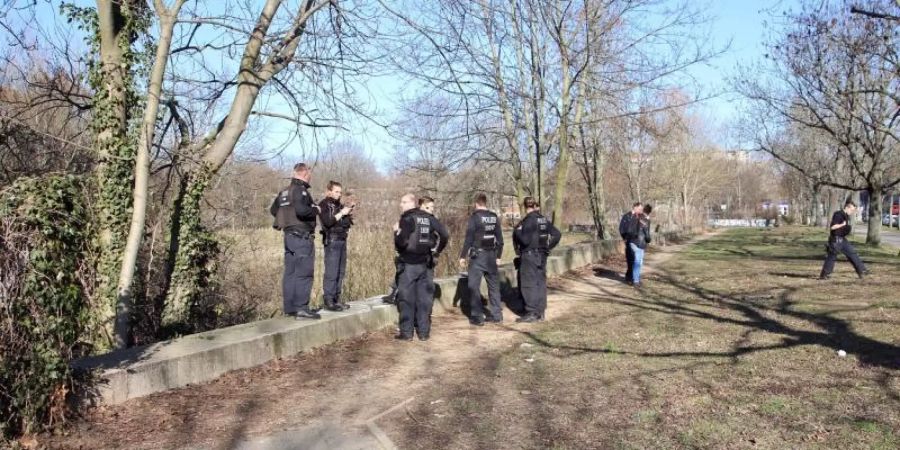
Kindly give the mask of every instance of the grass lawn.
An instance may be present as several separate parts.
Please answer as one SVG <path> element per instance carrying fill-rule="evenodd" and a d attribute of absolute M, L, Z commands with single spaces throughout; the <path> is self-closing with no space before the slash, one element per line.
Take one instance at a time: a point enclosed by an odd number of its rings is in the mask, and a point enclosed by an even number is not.
<path fill-rule="evenodd" d="M 593 289 L 565 293 L 565 301 L 578 302 L 573 314 L 529 328 L 515 328 L 522 334 L 516 346 L 485 355 L 470 372 L 453 375 L 434 387 L 433 397 L 412 405 L 409 416 L 388 426 L 400 448 L 522 448 L 573 449 L 596 448 L 745 448 L 900 449 L 900 260 L 895 249 L 856 247 L 874 275 L 861 283 L 842 257 L 831 281 L 816 281 L 824 255 L 822 230 L 783 228 L 769 230 L 729 230 L 692 246 L 661 264 L 646 280 L 644 291 L 628 290 L 607 279 L 596 278 Z"/>

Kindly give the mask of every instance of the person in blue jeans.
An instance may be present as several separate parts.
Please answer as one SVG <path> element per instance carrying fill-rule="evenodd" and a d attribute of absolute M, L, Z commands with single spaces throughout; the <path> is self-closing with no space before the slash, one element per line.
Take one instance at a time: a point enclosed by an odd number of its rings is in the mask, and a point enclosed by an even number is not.
<path fill-rule="evenodd" d="M 619 232 L 625 244 L 626 266 L 625 280 L 627 284 L 632 284 L 633 275 L 634 257 L 635 256 L 629 244 L 630 240 L 630 229 L 633 218 L 641 214 L 643 206 L 641 202 L 637 202 L 633 204 L 632 210 L 623 215 L 619 224 Z"/>
<path fill-rule="evenodd" d="M 627 225 L 626 231 L 627 239 L 627 246 L 633 255 L 633 262 L 630 267 L 631 271 L 631 284 L 637 288 L 641 288 L 641 271 L 643 263 L 644 255 L 647 245 L 651 242 L 650 221 L 649 216 L 652 211 L 652 206 L 648 204 L 644 204 L 640 213 L 632 215 Z"/>

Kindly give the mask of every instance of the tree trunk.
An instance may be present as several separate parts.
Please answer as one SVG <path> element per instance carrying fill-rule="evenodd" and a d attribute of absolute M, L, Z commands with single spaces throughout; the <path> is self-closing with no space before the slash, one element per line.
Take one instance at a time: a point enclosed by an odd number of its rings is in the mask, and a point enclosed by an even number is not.
<path fill-rule="evenodd" d="M 867 191 L 869 195 L 868 221 L 866 241 L 866 244 L 876 246 L 880 245 L 882 207 L 882 203 L 884 195 L 884 189 L 880 186 L 872 186 Z"/>
<path fill-rule="evenodd" d="M 135 181 L 134 185 L 131 223 L 123 255 L 117 290 L 116 318 L 114 330 L 115 334 L 115 348 L 125 348 L 130 341 L 131 329 L 131 318 L 133 301 L 132 286 L 138 255 L 143 237 L 148 203 L 150 168 L 150 156 L 159 108 L 163 79 L 169 55 L 176 18 L 184 0 L 177 1 L 171 11 L 167 10 L 160 0 L 155 2 L 159 21 L 160 36 L 157 44 L 156 53 L 150 77 L 145 108 L 138 141 L 134 173 Z"/>
<path fill-rule="evenodd" d="M 513 181 L 520 204 L 524 201 L 524 185 L 519 152 L 517 142 L 517 128 L 514 122 L 509 99 L 502 70 L 499 51 L 496 44 L 493 33 L 494 28 L 493 13 L 488 4 L 483 0 L 479 3 L 481 4 L 483 16 L 482 21 L 490 50 L 491 54 L 492 74 L 497 91 L 499 108 L 503 119 L 504 129 L 504 138 L 508 147 L 509 163 L 512 167 Z"/>
<path fill-rule="evenodd" d="M 822 226 L 823 220 L 823 214 L 820 197 L 821 191 L 821 185 L 814 185 L 812 189 L 811 198 L 811 204 L 812 208 L 811 211 L 812 215 L 811 216 L 813 225 L 817 227 Z"/>
<path fill-rule="evenodd" d="M 96 321 L 97 332 L 103 335 L 102 339 L 93 341 L 100 343 L 100 347 L 119 347 L 122 343 L 116 341 L 115 330 L 118 277 L 125 241 L 125 233 L 132 191 L 134 148 L 128 140 L 127 134 L 131 97 L 130 60 L 127 56 L 130 51 L 132 27 L 131 22 L 134 12 L 130 3 L 108 0 L 97 0 L 97 11 L 100 58 L 98 71 L 91 74 L 91 83 L 95 89 L 92 122 L 98 163 L 96 168 L 97 198 L 95 208 L 98 219 L 97 254 L 98 283 L 92 320 Z"/>
<path fill-rule="evenodd" d="M 561 38 L 564 31 L 560 31 L 559 41 L 561 70 L 561 94 L 559 111 L 560 121 L 558 129 L 559 149 L 559 154 L 555 168 L 556 172 L 555 192 L 553 200 L 553 210 L 551 216 L 551 220 L 557 227 L 561 226 L 565 199 L 570 158 L 569 137 L 569 114 L 571 79 L 569 72 L 569 60 L 565 41 Z"/>
<path fill-rule="evenodd" d="M 228 114 L 210 134 L 193 148 L 193 154 L 208 148 L 198 165 L 188 174 L 179 234 L 179 250 L 163 317 L 163 326 L 182 324 L 189 319 L 199 294 L 206 288 L 215 269 L 215 256 L 219 249 L 212 234 L 202 226 L 200 204 L 208 186 L 214 176 L 231 155 L 245 129 L 253 107 L 262 87 L 291 62 L 309 21 L 318 12 L 333 3 L 328 1 L 305 0 L 291 25 L 281 38 L 275 40 L 277 47 L 269 51 L 265 63 L 261 62 L 260 51 L 264 43 L 272 38 L 266 34 L 283 0 L 266 0 L 243 54 L 237 76 L 238 86 L 233 98 Z"/>

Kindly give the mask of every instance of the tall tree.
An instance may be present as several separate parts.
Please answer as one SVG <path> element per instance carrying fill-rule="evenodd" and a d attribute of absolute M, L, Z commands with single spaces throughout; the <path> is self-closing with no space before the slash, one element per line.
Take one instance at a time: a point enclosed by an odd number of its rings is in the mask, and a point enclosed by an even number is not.
<path fill-rule="evenodd" d="M 753 113 L 767 119 L 757 121 L 756 140 L 760 148 L 809 177 L 814 178 L 796 154 L 772 143 L 790 126 L 796 126 L 821 135 L 826 140 L 818 150 L 824 152 L 840 168 L 822 180 L 824 185 L 853 191 L 866 190 L 869 197 L 867 243 L 877 246 L 880 242 L 882 199 L 885 192 L 900 183 L 900 98 L 897 94 L 900 83 L 896 71 L 898 56 L 898 30 L 893 20 L 850 13 L 853 1 L 832 2 L 805 1 L 800 11 L 786 15 L 788 23 L 785 29 L 778 31 L 769 46 L 768 63 L 759 77 L 745 76 L 739 79 L 736 88 L 758 108 Z M 879 0 L 870 4 L 873 8 L 887 10 L 893 7 L 890 0 Z"/>

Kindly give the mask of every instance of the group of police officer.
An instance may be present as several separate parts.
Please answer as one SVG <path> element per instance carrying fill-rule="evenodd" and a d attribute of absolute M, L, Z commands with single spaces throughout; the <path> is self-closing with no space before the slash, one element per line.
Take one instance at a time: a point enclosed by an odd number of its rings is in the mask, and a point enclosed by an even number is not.
<path fill-rule="evenodd" d="M 323 292 L 325 309 L 339 312 L 350 307 L 340 295 L 346 269 L 347 253 L 346 241 L 353 222 L 354 203 L 343 204 L 342 184 L 331 180 L 327 185 L 326 198 L 317 204 L 310 192 L 311 168 L 302 162 L 294 165 L 292 182 L 276 196 L 270 208 L 275 220 L 274 226 L 284 233 L 285 264 L 283 278 L 284 313 L 299 320 L 321 318 L 320 314 L 309 306 L 314 274 L 316 221 L 321 222 L 325 269 Z M 446 227 L 433 215 L 434 200 L 428 197 L 417 198 L 409 193 L 400 199 L 401 217 L 394 227 L 394 246 L 397 253 L 396 264 L 395 289 L 384 301 L 398 304 L 400 318 L 397 339 L 410 340 L 415 336 L 424 341 L 430 339 L 434 286 L 434 263 L 450 241 Z M 488 209 L 486 195 L 479 194 L 474 197 L 474 211 L 469 219 L 459 260 L 460 266 L 468 268 L 467 285 L 470 303 L 470 323 L 475 326 L 503 322 L 499 275 L 499 270 L 504 244 L 500 218 Z M 546 264 L 549 253 L 560 241 L 561 233 L 552 223 L 540 214 L 539 205 L 532 197 L 524 199 L 525 216 L 513 231 L 513 242 L 517 258 L 518 280 L 525 313 L 516 322 L 534 322 L 543 320 L 546 308 Z M 488 309 L 484 309 L 480 287 L 483 278 L 488 284 Z"/>

